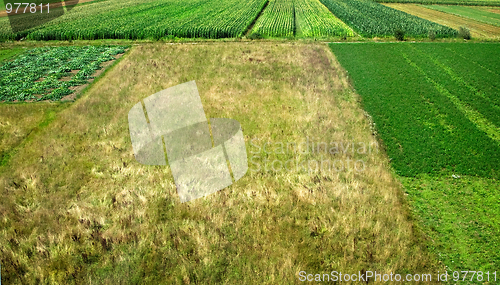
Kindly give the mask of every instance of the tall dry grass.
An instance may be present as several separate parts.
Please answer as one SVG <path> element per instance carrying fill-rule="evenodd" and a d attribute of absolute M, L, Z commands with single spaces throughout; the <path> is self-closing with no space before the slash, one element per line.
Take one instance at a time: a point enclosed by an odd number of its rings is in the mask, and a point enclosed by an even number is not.
<path fill-rule="evenodd" d="M 434 271 L 437 265 L 422 246 L 411 220 L 400 185 L 390 172 L 387 157 L 375 147 L 377 143 L 358 101 L 358 97 L 348 85 L 348 80 L 325 44 L 272 43 L 218 43 L 173 45 L 157 44 L 136 46 L 80 99 L 63 111 L 13 158 L 0 177 L 0 254 L 4 283 L 87 284 L 125 284 L 129 283 L 174 284 L 299 284 L 299 271 L 328 274 L 333 270 L 351 273 L 366 270 L 400 273 L 425 273 Z M 130 108 L 142 99 L 160 90 L 195 79 L 208 117 L 234 118 L 241 123 L 246 140 L 249 157 L 253 162 L 297 160 L 362 160 L 365 164 L 364 172 L 352 168 L 342 171 L 312 171 L 296 168 L 289 171 L 258 168 L 252 163 L 247 175 L 230 187 L 204 198 L 180 204 L 169 168 L 139 165 L 134 159 L 128 131 L 127 115 Z M 302 142 L 308 139 L 314 142 L 364 143 L 373 147 L 371 152 L 362 153 L 349 151 L 334 154 L 324 151 L 302 154 L 298 151 L 264 153 L 263 144 Z"/>

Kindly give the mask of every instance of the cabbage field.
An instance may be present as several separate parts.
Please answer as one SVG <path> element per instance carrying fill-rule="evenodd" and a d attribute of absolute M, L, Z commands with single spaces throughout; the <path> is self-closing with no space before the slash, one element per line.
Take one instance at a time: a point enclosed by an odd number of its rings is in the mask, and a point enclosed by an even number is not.
<path fill-rule="evenodd" d="M 301 37 L 317 37 L 340 36 L 353 36 L 354 34 L 351 28 L 337 18 L 323 5 L 317 0 L 271 0 L 252 30 L 252 33 L 257 33 L 265 36 L 276 37 L 290 37 L 294 36 Z"/>
<path fill-rule="evenodd" d="M 74 92 L 70 87 L 86 84 L 96 70 L 101 69 L 100 64 L 107 61 L 115 59 L 113 56 L 124 52 L 126 47 L 120 46 L 88 46 L 84 47 L 61 47 L 53 48 L 47 47 L 35 48 L 22 53 L 12 60 L 4 62 L 0 67 L 0 102 L 5 101 L 24 101 L 29 100 L 36 101 L 49 100 L 56 101 Z M 64 76 L 67 80 L 61 80 Z M 73 73 L 70 71 L 78 71 Z"/>

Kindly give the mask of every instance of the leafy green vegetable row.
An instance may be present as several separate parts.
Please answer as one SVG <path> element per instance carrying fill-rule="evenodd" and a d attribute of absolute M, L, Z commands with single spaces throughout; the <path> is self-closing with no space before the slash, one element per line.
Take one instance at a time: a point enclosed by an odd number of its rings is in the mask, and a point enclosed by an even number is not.
<path fill-rule="evenodd" d="M 66 95 L 73 93 L 70 87 L 86 84 L 96 70 L 101 69 L 100 64 L 107 61 L 114 59 L 113 55 L 124 53 L 126 47 L 120 46 L 98 46 L 76 47 L 61 47 L 53 48 L 47 47 L 31 49 L 15 57 L 14 60 L 3 63 L 0 67 L 0 101 L 20 101 L 33 100 L 37 101 L 46 100 L 59 100 Z M 74 69 L 79 71 L 74 75 L 70 72 Z M 68 81 L 60 81 L 64 77 L 68 77 Z"/>

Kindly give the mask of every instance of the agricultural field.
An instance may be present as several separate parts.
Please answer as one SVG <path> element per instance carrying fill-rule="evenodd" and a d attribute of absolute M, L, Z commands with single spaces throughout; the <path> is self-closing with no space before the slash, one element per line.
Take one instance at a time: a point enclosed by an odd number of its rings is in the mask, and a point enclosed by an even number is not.
<path fill-rule="evenodd" d="M 74 93 L 77 86 L 87 84 L 96 70 L 101 69 L 101 64 L 110 60 L 114 60 L 116 55 L 124 53 L 126 47 L 122 46 L 96 46 L 74 47 L 64 47 L 52 48 L 46 47 L 30 49 L 23 52 L 10 60 L 0 63 L 0 102 L 21 101 L 40 101 L 49 100 L 53 101 L 60 100 L 65 96 Z"/>
<path fill-rule="evenodd" d="M 323 5 L 317 0 L 271 0 L 257 21 L 251 32 L 270 37 L 302 37 L 315 38 L 338 37 L 349 37 L 354 35 L 352 29 L 338 19 Z"/>
<path fill-rule="evenodd" d="M 500 84 L 500 45 L 496 43 L 465 44 L 461 43 L 419 43 L 387 44 L 367 43 L 363 44 L 331 44 L 330 47 L 351 78 L 356 92 L 360 94 L 364 108 L 372 117 L 377 134 L 383 142 L 392 165 L 404 186 L 415 215 L 432 241 L 429 246 L 450 270 L 470 269 L 488 271 L 500 268 L 500 228 L 498 222 L 500 215 L 500 187 L 497 181 L 500 177 L 500 101 L 498 94 Z"/>
<path fill-rule="evenodd" d="M 257 20 L 251 32 L 272 37 L 293 37 L 295 34 L 295 14 L 293 0 L 271 0 L 260 16 Z"/>
<path fill-rule="evenodd" d="M 456 37 L 457 31 L 452 29 L 418 17 L 385 6 L 374 2 L 361 0 L 320 0 L 329 10 L 341 20 L 353 28 L 354 31 L 366 37 L 389 36 L 393 36 L 396 30 L 401 30 L 409 36 L 416 37 L 427 37 L 430 30 L 434 31 L 437 37 Z"/>
<path fill-rule="evenodd" d="M 380 272 L 417 273 L 436 272 L 443 269 L 420 242 L 422 236 L 413 226 L 400 184 L 393 177 L 385 153 L 379 152 L 368 121 L 340 66 L 326 45 L 270 42 L 243 42 L 239 43 L 208 43 L 169 45 L 158 43 L 133 46 L 124 57 L 78 99 L 56 114 L 50 123 L 42 127 L 23 144 L 0 169 L 0 229 L 0 246 L 3 283 L 113 284 L 130 283 L 161 284 L 299 284 L 299 271 L 316 272 L 375 270 Z M 242 124 L 250 164 L 248 173 L 236 183 L 223 190 L 188 203 L 180 203 L 169 167 L 144 166 L 135 160 L 129 136 L 127 115 L 131 107 L 142 99 L 161 90 L 192 80 L 196 81 L 207 116 L 234 119 Z M 289 149 L 285 153 L 273 148 L 281 142 L 304 142 L 309 139 L 315 142 L 364 143 L 372 150 L 334 153 Z M 275 162 L 272 167 L 265 161 L 318 161 L 327 159 L 346 161 L 354 159 L 366 162 L 363 172 L 352 166 L 335 169 L 302 168 L 280 169 Z"/>
<path fill-rule="evenodd" d="M 213 1 L 199 0 L 193 0 L 183 1 L 181 6 L 177 0 L 141 1 L 127 1 L 109 0 L 107 1 L 78 6 L 62 16 L 39 27 L 16 33 L 9 32 L 8 21 L 0 22 L 0 38 L 9 39 L 19 39 L 23 37 L 32 40 L 80 40 L 109 39 L 157 39 L 163 37 L 209 38 L 222 38 L 239 37 L 244 33 L 263 8 L 266 2 L 265 0 L 253 0 L 249 2 L 243 2 L 235 0 L 226 0 L 218 2 L 215 6 Z M 30 14 L 24 17 L 32 17 Z"/>
<path fill-rule="evenodd" d="M 470 30 L 472 38 L 500 40 L 500 27 L 487 24 L 471 19 L 427 8 L 423 6 L 414 4 L 408 4 L 391 3 L 383 5 L 414 15 L 423 19 L 426 19 L 457 30 L 461 27 L 466 27 Z"/>
<path fill-rule="evenodd" d="M 484 9 L 478 9 L 478 7 L 462 6 L 455 6 L 433 5 L 425 5 L 424 7 L 435 10 L 455 15 L 471 19 L 480 22 L 500 27 L 500 14 L 488 11 Z"/>
<path fill-rule="evenodd" d="M 431 5 L 456 5 L 477 6 L 500 6 L 500 0 L 375 0 L 375 2 L 384 3 L 399 3 Z"/>

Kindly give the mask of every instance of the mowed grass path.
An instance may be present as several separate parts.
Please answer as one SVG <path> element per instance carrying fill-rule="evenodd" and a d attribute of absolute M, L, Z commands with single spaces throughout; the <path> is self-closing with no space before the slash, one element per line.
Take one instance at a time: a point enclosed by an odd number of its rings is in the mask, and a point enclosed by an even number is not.
<path fill-rule="evenodd" d="M 500 27 L 488 24 L 471 19 L 435 10 L 427 8 L 423 6 L 415 4 L 386 3 L 384 5 L 407 13 L 457 30 L 462 26 L 469 28 L 473 38 L 500 39 Z"/>
<path fill-rule="evenodd" d="M 163 284 L 299 284 L 299 271 L 329 274 L 332 270 L 356 273 L 363 270 L 391 273 L 430 273 L 439 269 L 420 244 L 407 210 L 399 183 L 392 177 L 387 159 L 377 148 L 350 151 L 348 143 L 376 144 L 368 122 L 333 55 L 325 45 L 258 43 L 226 43 L 222 44 L 153 45 L 135 46 L 99 81 L 71 106 L 57 114 L 56 118 L 11 158 L 9 164 L 0 169 L 0 245 L 3 282 L 8 283 L 86 283 L 109 284 L 132 283 Z M 248 174 L 231 186 L 204 198 L 180 204 L 169 167 L 142 166 L 134 160 L 126 116 L 131 107 L 142 99 L 161 90 L 191 80 L 196 81 L 207 116 L 237 119 L 242 126 L 251 163 Z M 364 170 L 361 165 L 329 170 L 292 168 L 287 171 L 275 164 L 266 166 L 265 159 L 283 161 L 356 160 L 364 162 Z M 320 151 L 305 153 L 292 149 L 283 153 L 279 149 L 279 143 L 302 142 L 340 142 L 347 148 L 337 153 Z"/>
<path fill-rule="evenodd" d="M 379 134 L 385 145 L 392 164 L 404 185 L 414 212 L 432 241 L 429 245 L 450 271 L 467 270 L 496 271 L 500 265 L 500 227 L 498 223 L 500 216 L 500 184 L 497 180 L 500 176 L 500 99 L 498 95 L 500 76 L 498 72 L 500 64 L 500 45 L 496 43 L 472 44 L 403 43 L 397 44 L 369 44 L 332 44 L 331 47 L 341 63 L 348 71 L 368 113 L 373 116 Z"/>

